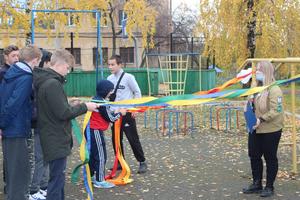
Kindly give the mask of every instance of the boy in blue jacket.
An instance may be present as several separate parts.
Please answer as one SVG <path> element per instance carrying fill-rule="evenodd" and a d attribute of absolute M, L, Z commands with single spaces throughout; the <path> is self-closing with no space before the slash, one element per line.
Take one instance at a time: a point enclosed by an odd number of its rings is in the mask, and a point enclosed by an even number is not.
<path fill-rule="evenodd" d="M 30 178 L 30 170 L 29 157 L 27 143 L 27 139 L 30 135 L 31 131 L 31 124 L 32 104 L 31 100 L 32 86 L 32 69 L 39 64 L 42 55 L 40 49 L 34 46 L 27 46 L 20 50 L 20 58 L 21 62 L 18 62 L 11 66 L 5 74 L 1 83 L 0 115 L 0 132 L 2 132 L 2 145 L 3 157 L 5 164 L 6 190 L 7 195 L 6 199 L 13 200 L 26 200 Z"/>
<path fill-rule="evenodd" d="M 92 112 L 90 120 L 90 125 L 89 129 L 86 129 L 85 133 L 88 141 L 90 141 L 90 158 L 89 165 L 92 179 L 94 187 L 99 188 L 110 188 L 116 186 L 113 184 L 105 181 L 105 166 L 107 158 L 106 145 L 104 136 L 103 131 L 108 130 L 109 124 L 114 122 L 120 118 L 122 114 L 125 115 L 127 110 L 123 109 L 114 112 L 107 106 L 101 106 L 98 108 L 98 112 Z M 107 80 L 102 80 L 97 83 L 97 89 L 96 87 L 97 95 L 93 98 L 96 100 L 107 100 L 111 94 L 114 88 L 114 84 Z"/>

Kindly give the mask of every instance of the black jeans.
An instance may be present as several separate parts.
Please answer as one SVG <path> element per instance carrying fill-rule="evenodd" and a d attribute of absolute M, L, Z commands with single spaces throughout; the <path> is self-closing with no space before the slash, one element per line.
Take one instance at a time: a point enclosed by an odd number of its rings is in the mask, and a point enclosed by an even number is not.
<path fill-rule="evenodd" d="M 281 136 L 282 130 L 281 130 L 274 132 L 270 133 L 256 134 L 256 132 L 249 134 L 248 143 L 248 153 L 250 158 L 253 180 L 256 181 L 261 181 L 263 176 L 263 164 L 262 157 L 263 155 L 266 162 L 266 167 L 267 181 L 266 186 L 269 187 L 273 188 L 274 181 L 275 181 L 278 170 L 278 165 L 277 152 L 278 146 Z"/>
<path fill-rule="evenodd" d="M 136 123 L 135 119 L 131 116 L 131 113 L 126 113 L 126 115 L 122 117 L 122 122 L 120 134 L 120 143 L 122 151 L 123 156 L 124 156 L 123 139 L 123 132 L 125 132 L 125 134 L 133 151 L 135 158 L 140 162 L 144 162 L 145 160 L 144 154 L 139 138 L 137 130 Z M 114 128 L 114 124 L 112 127 L 112 141 L 115 154 L 116 153 L 114 139 L 115 139 Z"/>
<path fill-rule="evenodd" d="M 6 186 L 6 199 L 13 200 L 26 200 L 27 198 L 28 189 L 30 182 L 30 170 L 29 155 L 27 142 L 27 138 L 2 138 L 2 146 L 4 167 Z"/>
<path fill-rule="evenodd" d="M 64 200 L 64 194 L 65 178 L 65 174 L 67 158 L 65 157 L 66 158 L 57 159 L 49 162 L 50 178 L 48 183 L 47 194 L 47 200 Z"/>

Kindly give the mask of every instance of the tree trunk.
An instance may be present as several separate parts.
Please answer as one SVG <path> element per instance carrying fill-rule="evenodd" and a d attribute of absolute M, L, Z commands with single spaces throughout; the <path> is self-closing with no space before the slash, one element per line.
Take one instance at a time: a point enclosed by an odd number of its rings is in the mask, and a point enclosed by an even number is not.
<path fill-rule="evenodd" d="M 117 35 L 116 33 L 114 20 L 113 15 L 114 9 L 111 2 L 109 2 L 110 12 L 109 11 L 109 16 L 111 24 L 112 36 L 112 55 L 115 55 L 116 53 L 116 39 Z"/>
<path fill-rule="evenodd" d="M 252 15 L 248 18 L 250 19 L 248 22 L 247 27 L 248 29 L 247 40 L 248 58 L 254 58 L 255 54 L 256 44 L 256 12 L 253 10 L 254 6 L 254 1 L 256 0 L 248 0 L 247 5 L 248 10 L 247 10 L 248 15 Z"/>

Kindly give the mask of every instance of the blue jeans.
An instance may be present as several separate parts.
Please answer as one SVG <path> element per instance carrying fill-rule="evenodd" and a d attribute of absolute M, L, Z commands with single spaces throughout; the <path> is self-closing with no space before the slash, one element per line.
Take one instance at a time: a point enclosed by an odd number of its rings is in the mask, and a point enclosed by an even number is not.
<path fill-rule="evenodd" d="M 47 200 L 64 200 L 64 192 L 65 178 L 65 174 L 67 157 L 59 159 L 57 159 L 49 162 L 50 176 L 49 183 L 48 181 L 47 196 Z"/>

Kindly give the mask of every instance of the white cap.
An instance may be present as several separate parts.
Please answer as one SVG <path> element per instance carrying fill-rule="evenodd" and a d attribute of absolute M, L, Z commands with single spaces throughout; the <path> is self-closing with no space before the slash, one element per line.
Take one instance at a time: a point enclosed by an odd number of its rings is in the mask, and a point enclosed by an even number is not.
<path fill-rule="evenodd" d="M 249 82 L 250 78 L 252 77 L 252 73 L 250 72 L 252 72 L 252 68 L 247 68 L 249 69 L 242 70 L 238 73 L 236 77 L 246 76 L 244 75 L 248 74 L 249 74 L 249 75 L 242 79 L 241 82 L 241 83 L 245 84 Z"/>

